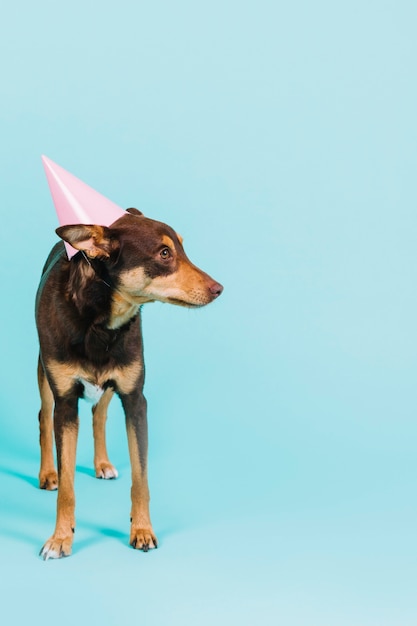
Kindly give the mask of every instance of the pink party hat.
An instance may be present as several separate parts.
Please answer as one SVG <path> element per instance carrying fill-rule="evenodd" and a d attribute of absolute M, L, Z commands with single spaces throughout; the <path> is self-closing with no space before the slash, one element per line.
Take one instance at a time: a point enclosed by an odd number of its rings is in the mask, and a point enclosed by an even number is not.
<path fill-rule="evenodd" d="M 109 226 L 125 214 L 124 210 L 120 207 L 45 156 L 41 156 L 43 163 L 59 222 L 61 226 L 73 224 L 96 224 L 104 226 Z M 71 259 L 78 251 L 69 244 L 65 242 L 68 258 Z"/>

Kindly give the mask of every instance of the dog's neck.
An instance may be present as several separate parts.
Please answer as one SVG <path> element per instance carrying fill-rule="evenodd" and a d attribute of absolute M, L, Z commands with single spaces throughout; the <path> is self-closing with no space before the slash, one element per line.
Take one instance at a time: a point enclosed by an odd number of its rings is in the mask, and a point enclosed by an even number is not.
<path fill-rule="evenodd" d="M 110 316 L 107 326 L 110 329 L 114 330 L 123 326 L 133 318 L 137 314 L 141 304 L 133 303 L 126 299 L 122 293 L 115 289 L 112 294 L 112 298 Z"/>
<path fill-rule="evenodd" d="M 90 268 L 95 274 L 97 280 L 107 286 L 111 295 L 110 315 L 105 327 L 113 331 L 120 328 L 130 321 L 138 312 L 141 303 L 132 303 L 127 296 L 120 291 L 111 283 L 110 279 L 105 279 L 101 276 L 98 275 L 96 267 L 91 262 L 88 256 L 82 250 L 82 255 Z"/>

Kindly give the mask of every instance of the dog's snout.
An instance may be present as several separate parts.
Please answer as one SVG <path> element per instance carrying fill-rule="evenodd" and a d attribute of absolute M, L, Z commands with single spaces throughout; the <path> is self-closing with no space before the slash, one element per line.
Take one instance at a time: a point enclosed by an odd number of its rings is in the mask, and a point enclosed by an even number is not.
<path fill-rule="evenodd" d="M 214 298 L 216 298 L 221 295 L 221 294 L 223 290 L 223 286 L 220 284 L 216 282 L 215 282 L 210 285 L 209 289 Z"/>

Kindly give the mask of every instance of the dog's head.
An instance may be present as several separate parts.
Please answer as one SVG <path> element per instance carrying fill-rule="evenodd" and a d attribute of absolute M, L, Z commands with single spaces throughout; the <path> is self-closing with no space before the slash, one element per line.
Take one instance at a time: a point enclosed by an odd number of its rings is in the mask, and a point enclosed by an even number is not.
<path fill-rule="evenodd" d="M 104 263 L 111 283 L 115 290 L 115 297 L 123 298 L 133 306 L 154 301 L 161 301 L 193 308 L 207 305 L 222 293 L 223 287 L 209 276 L 190 262 L 184 251 L 181 237 L 168 225 L 145 217 L 142 213 L 135 209 L 128 209 L 125 215 L 108 227 L 97 225 L 71 225 L 59 227 L 56 231 L 60 237 L 85 255 L 90 264 Z"/>

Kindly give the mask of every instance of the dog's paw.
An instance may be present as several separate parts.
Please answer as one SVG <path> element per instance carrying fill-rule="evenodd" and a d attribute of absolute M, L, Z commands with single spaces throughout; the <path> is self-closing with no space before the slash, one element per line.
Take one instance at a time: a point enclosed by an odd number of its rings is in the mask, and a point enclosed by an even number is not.
<path fill-rule="evenodd" d="M 56 559 L 69 556 L 71 555 L 72 548 L 73 536 L 60 537 L 53 535 L 45 544 L 42 548 L 39 554 L 45 561 L 49 559 Z"/>
<path fill-rule="evenodd" d="M 118 472 L 116 468 L 112 464 L 108 462 L 103 462 L 95 465 L 96 478 L 103 479 L 114 479 L 118 477 Z"/>
<path fill-rule="evenodd" d="M 151 549 L 156 549 L 158 546 L 158 542 L 156 537 L 151 528 L 149 529 L 137 528 L 132 526 L 130 538 L 130 544 L 134 549 L 141 550 L 144 552 L 147 552 Z"/>
<path fill-rule="evenodd" d="M 39 485 L 40 489 L 51 490 L 49 491 L 57 490 L 58 486 L 58 476 L 56 470 L 50 470 L 48 471 L 41 471 L 39 475 Z"/>

